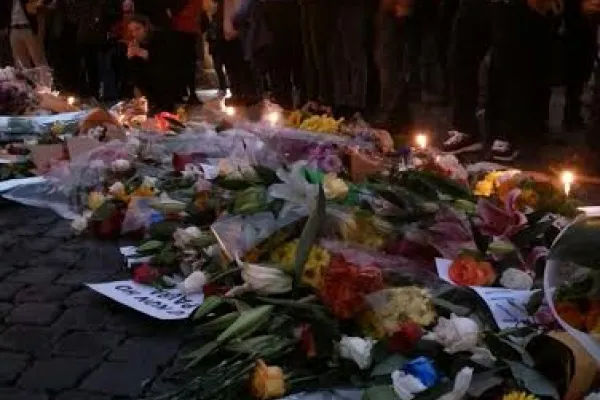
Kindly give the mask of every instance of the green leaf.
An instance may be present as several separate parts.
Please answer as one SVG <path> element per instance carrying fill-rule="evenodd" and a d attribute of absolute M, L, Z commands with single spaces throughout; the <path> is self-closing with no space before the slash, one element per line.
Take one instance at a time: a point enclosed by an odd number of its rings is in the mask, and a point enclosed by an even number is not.
<path fill-rule="evenodd" d="M 364 392 L 361 400 L 398 400 L 399 398 L 394 391 L 391 385 L 379 385 L 381 386 L 376 386 L 368 388 Z"/>
<path fill-rule="evenodd" d="M 110 218 L 117 210 L 117 204 L 113 201 L 106 201 L 97 209 L 96 209 L 91 217 L 91 220 L 96 221 L 104 221 Z"/>
<path fill-rule="evenodd" d="M 184 369 L 189 369 L 197 365 L 203 359 L 214 351 L 219 347 L 219 343 L 216 341 L 212 341 L 214 342 L 210 342 L 196 350 L 182 357 L 185 360 L 191 360 L 185 365 Z"/>
<path fill-rule="evenodd" d="M 161 249 L 164 244 L 164 242 L 163 241 L 155 240 L 150 240 L 146 242 L 137 247 L 136 252 L 141 255 L 147 255 L 152 254 L 156 252 Z"/>
<path fill-rule="evenodd" d="M 589 268 L 598 269 L 600 265 L 600 254 L 597 250 L 600 246 L 600 216 L 593 216 L 584 218 L 576 222 L 564 230 L 555 242 L 550 251 L 548 259 L 570 262 Z"/>
<path fill-rule="evenodd" d="M 558 400 L 560 397 L 556 387 L 544 376 L 535 370 L 520 363 L 508 360 L 504 360 L 510 368 L 515 379 L 521 385 L 534 394 L 541 397 L 551 397 Z"/>
<path fill-rule="evenodd" d="M 322 185 L 319 184 L 316 208 L 310 217 L 309 217 L 300 237 L 295 256 L 294 275 L 294 287 L 300 286 L 304 268 L 312 247 L 316 241 L 319 232 L 325 218 L 325 197 Z"/>
<path fill-rule="evenodd" d="M 198 320 L 206 316 L 215 310 L 219 306 L 226 303 L 225 299 L 217 296 L 211 296 L 203 300 L 205 301 L 197 308 L 192 316 L 192 320 Z"/>
<path fill-rule="evenodd" d="M 381 362 L 374 366 L 371 373 L 371 377 L 389 375 L 393 372 L 401 368 L 408 360 L 408 359 L 399 354 L 391 354 Z"/>

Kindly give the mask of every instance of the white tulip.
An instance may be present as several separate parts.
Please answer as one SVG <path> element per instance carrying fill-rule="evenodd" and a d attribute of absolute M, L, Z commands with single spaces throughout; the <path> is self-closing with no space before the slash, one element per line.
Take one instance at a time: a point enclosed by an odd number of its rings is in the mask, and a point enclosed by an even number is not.
<path fill-rule="evenodd" d="M 184 229 L 179 228 L 174 232 L 173 236 L 176 247 L 182 249 L 189 246 L 193 240 L 202 237 L 202 232 L 198 227 L 192 226 Z"/>
<path fill-rule="evenodd" d="M 203 288 L 207 282 L 207 277 L 205 273 L 201 271 L 193 271 L 179 286 L 180 291 L 185 295 L 189 295 L 202 293 Z"/>
<path fill-rule="evenodd" d="M 476 347 L 479 339 L 479 328 L 476 322 L 469 318 L 459 317 L 453 314 L 449 319 L 443 317 L 439 318 L 437 325 L 432 329 L 434 330 L 423 337 L 429 340 L 433 340 L 444 346 L 446 352 L 451 354 L 463 351 L 470 351 Z"/>
<path fill-rule="evenodd" d="M 374 340 L 367 338 L 343 336 L 339 344 L 340 355 L 342 358 L 354 361 L 362 371 L 369 368 L 372 362 L 372 350 L 376 342 Z"/>
<path fill-rule="evenodd" d="M 117 159 L 111 163 L 111 169 L 115 172 L 124 172 L 128 171 L 131 167 L 131 163 L 128 160 L 124 159 Z"/>
<path fill-rule="evenodd" d="M 534 281 L 532 276 L 526 272 L 516 268 L 510 268 L 504 271 L 500 279 L 500 284 L 506 288 L 516 290 L 530 290 L 533 285 Z"/>
<path fill-rule="evenodd" d="M 419 379 L 411 375 L 399 370 L 395 370 L 391 375 L 393 388 L 397 396 L 402 400 L 413 400 L 418 393 L 424 392 L 427 388 Z"/>

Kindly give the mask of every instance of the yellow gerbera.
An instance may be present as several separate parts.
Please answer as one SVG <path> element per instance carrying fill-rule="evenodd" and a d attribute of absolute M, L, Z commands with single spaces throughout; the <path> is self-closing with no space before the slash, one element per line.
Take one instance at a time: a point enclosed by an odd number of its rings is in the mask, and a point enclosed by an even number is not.
<path fill-rule="evenodd" d="M 106 199 L 106 198 L 102 193 L 94 191 L 94 192 L 89 193 L 88 198 L 88 208 L 93 211 L 99 208 L 103 204 Z"/>
<path fill-rule="evenodd" d="M 502 400 L 538 400 L 538 398 L 532 394 L 526 392 L 518 391 L 513 391 L 503 396 Z"/>
<path fill-rule="evenodd" d="M 488 197 L 492 195 L 494 189 L 494 185 L 493 181 L 490 181 L 486 179 L 480 181 L 478 181 L 475 186 L 473 193 L 477 196 Z"/>

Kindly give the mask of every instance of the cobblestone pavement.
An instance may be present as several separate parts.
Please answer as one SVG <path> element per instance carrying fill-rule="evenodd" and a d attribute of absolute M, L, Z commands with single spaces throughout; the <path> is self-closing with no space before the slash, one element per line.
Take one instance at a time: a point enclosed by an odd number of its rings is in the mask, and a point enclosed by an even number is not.
<path fill-rule="evenodd" d="M 185 323 L 178 322 L 162 323 L 119 305 L 86 288 L 83 284 L 124 278 L 128 275 L 122 271 L 123 262 L 116 243 L 108 243 L 74 237 L 68 223 L 49 211 L 0 202 L 0 400 L 82 400 L 137 399 L 163 383 L 157 377 L 170 366 L 181 345 Z"/>

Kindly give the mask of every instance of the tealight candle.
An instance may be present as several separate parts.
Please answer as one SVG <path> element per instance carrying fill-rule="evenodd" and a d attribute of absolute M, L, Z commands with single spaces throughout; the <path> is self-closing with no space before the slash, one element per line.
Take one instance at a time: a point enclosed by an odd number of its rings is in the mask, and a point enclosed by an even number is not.
<path fill-rule="evenodd" d="M 561 174 L 561 181 L 563 185 L 565 194 L 567 196 L 569 196 L 571 189 L 572 185 L 575 181 L 575 174 L 571 171 L 566 170 L 568 171 L 563 171 Z"/>
<path fill-rule="evenodd" d="M 419 149 L 424 150 L 427 148 L 428 140 L 428 139 L 427 135 L 423 134 L 417 134 L 415 138 L 415 143 Z"/>
<path fill-rule="evenodd" d="M 224 106 L 224 111 L 226 115 L 230 116 L 234 116 L 236 113 L 236 111 L 234 107 L 230 107 L 226 106 L 225 108 Z"/>
<path fill-rule="evenodd" d="M 70 95 L 67 99 L 67 103 L 71 106 L 73 106 L 75 102 L 75 97 L 71 96 Z"/>
<path fill-rule="evenodd" d="M 266 120 L 273 126 L 275 126 L 279 120 L 280 118 L 280 113 L 276 111 L 270 111 L 266 116 Z"/>

